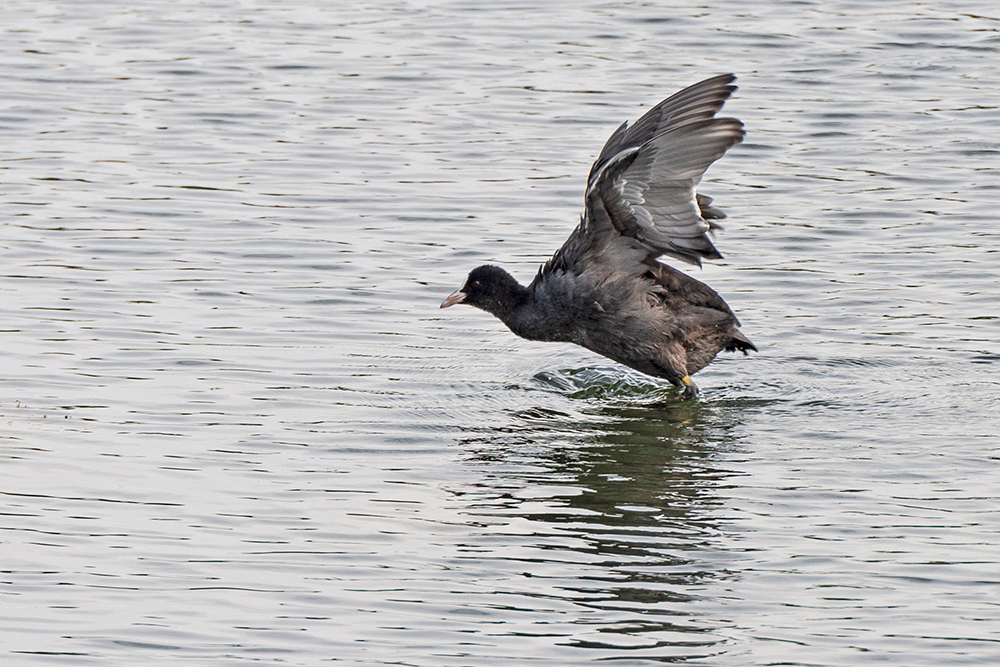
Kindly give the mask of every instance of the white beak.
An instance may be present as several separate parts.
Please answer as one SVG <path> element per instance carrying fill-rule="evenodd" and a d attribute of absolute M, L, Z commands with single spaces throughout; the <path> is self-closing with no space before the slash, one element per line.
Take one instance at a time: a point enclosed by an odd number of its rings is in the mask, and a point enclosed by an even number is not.
<path fill-rule="evenodd" d="M 444 308 L 452 306 L 459 303 L 463 302 L 467 295 L 466 293 L 460 290 L 455 292 L 450 295 L 441 303 L 440 308 Z"/>

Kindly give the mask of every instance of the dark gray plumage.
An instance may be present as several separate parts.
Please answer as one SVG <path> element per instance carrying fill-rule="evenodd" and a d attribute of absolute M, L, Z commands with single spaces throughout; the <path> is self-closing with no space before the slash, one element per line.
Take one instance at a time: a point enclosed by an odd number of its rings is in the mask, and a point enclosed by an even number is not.
<path fill-rule="evenodd" d="M 698 390 L 690 376 L 708 365 L 720 351 L 756 351 L 754 344 L 739 331 L 739 321 L 724 300 L 709 286 L 659 261 L 664 254 L 699 266 L 702 258 L 717 259 L 722 257 L 707 235 L 719 227 L 712 220 L 726 217 L 711 205 L 712 199 L 694 192 L 707 168 L 744 137 L 743 124 L 736 119 L 714 117 L 736 88 L 733 74 L 712 77 L 682 90 L 652 108 L 634 124 L 623 123 L 609 138 L 590 171 L 582 221 L 526 288 L 500 267 L 485 265 L 472 270 L 463 288 L 446 298 L 441 308 L 460 303 L 476 306 L 498 317 L 517 335 L 532 340 L 572 342 L 640 371 L 684 387 L 684 397 L 694 397 Z"/>

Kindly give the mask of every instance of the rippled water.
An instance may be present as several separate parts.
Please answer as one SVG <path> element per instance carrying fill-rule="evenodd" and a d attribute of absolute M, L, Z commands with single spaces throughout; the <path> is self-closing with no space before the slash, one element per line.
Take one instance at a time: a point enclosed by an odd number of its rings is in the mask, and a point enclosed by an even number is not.
<path fill-rule="evenodd" d="M 575 665 L 596 661 L 731 665 L 994 664 L 1000 661 L 1000 470 L 998 260 L 1000 14 L 991 2 L 591 3 L 384 2 L 341 10 L 340 3 L 13 2 L 2 9 L 0 359 L 0 645 L 4 664 L 236 664 Z M 584 176 L 613 127 L 687 84 L 733 70 L 742 87 L 725 111 L 745 121 L 749 138 L 711 169 L 702 189 L 731 215 L 717 245 L 727 257 L 696 273 L 727 298 L 761 352 L 748 358 L 726 356 L 698 375 L 702 398 L 679 403 L 676 390 L 579 349 L 520 341 L 484 312 L 436 307 L 478 262 L 501 262 L 525 281 L 568 234 L 581 210 Z"/>

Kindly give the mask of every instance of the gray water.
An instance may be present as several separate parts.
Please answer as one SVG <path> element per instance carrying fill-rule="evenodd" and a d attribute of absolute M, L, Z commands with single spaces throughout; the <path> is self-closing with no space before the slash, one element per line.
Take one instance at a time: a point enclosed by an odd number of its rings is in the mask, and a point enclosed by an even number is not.
<path fill-rule="evenodd" d="M 702 665 L 1000 664 L 1000 298 L 1000 170 L 1000 12 L 993 1 L 616 3 L 382 2 L 342 9 L 334 2 L 12 2 L 3 4 L 0 81 L 0 309 L 0 660 L 4 665 L 335 664 L 444 666 L 692 663 Z M 723 357 L 696 377 L 704 395 L 682 403 L 673 388 L 574 347 L 522 341 L 484 312 L 437 306 L 477 264 L 496 261 L 526 281 L 576 224 L 589 165 L 614 127 L 687 84 L 732 70 L 742 87 L 724 111 L 745 121 L 749 137 L 712 168 L 701 188 L 730 214 L 717 243 L 726 258 L 691 271 L 728 299 L 760 354 Z"/>

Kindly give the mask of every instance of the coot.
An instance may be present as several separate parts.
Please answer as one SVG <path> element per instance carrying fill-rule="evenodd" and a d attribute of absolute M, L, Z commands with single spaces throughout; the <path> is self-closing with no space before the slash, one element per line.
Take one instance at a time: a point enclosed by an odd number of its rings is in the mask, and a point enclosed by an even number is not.
<path fill-rule="evenodd" d="M 664 378 L 683 389 L 684 398 L 694 397 L 699 391 L 690 376 L 707 366 L 721 350 L 744 352 L 758 349 L 739 330 L 739 322 L 727 303 L 711 287 L 660 261 L 666 255 L 700 267 L 701 260 L 722 258 L 709 237 L 725 214 L 712 206 L 712 199 L 694 191 L 708 167 L 745 136 L 740 120 L 714 117 L 735 90 L 735 75 L 727 74 L 703 80 L 663 100 L 632 125 L 624 122 L 609 138 L 589 173 L 582 220 L 561 248 L 541 268 L 526 288 L 502 268 L 484 264 L 470 273 L 463 287 L 443 300 L 442 308 L 461 303 L 475 306 L 498 317 L 517 335 L 530 340 L 572 342 L 650 376 Z"/>

